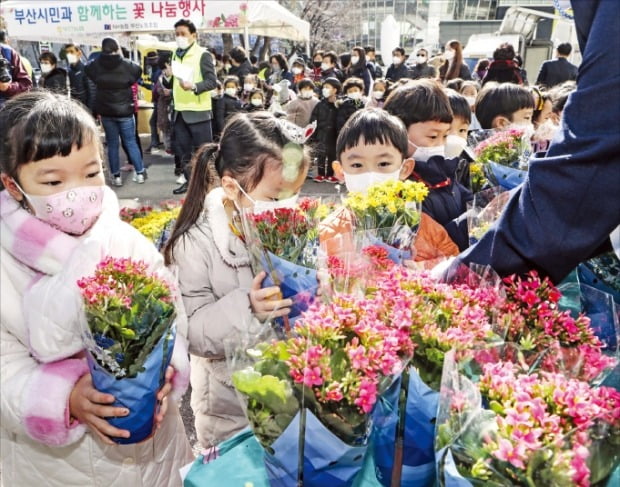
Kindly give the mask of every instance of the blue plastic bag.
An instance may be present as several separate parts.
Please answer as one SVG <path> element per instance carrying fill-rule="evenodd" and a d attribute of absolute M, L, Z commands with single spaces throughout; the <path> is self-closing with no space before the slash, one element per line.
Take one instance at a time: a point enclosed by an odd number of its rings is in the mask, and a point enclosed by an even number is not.
<path fill-rule="evenodd" d="M 439 397 L 439 393 L 429 388 L 420 378 L 415 369 L 409 368 L 408 390 L 405 414 L 405 427 L 402 471 L 401 476 L 401 486 L 416 487 L 432 486 L 435 481 L 435 453 L 434 449 L 435 427 Z M 398 400 L 400 389 L 394 390 L 394 384 L 380 400 L 375 414 L 378 422 L 384 424 L 383 428 L 376 424 L 373 438 L 375 461 L 377 468 L 377 476 L 385 486 L 390 486 L 394 456 L 394 447 L 398 417 Z"/>
<path fill-rule="evenodd" d="M 325 427 L 311 411 L 306 410 L 306 419 L 304 459 L 304 471 L 303 478 L 305 487 L 345 487 L 353 485 L 356 477 L 361 471 L 368 448 L 368 444 L 360 446 L 352 446 L 345 443 Z M 272 487 L 297 487 L 299 431 L 300 412 L 298 413 L 281 435 L 271 446 L 272 453 L 265 451 L 265 467 Z"/>
<path fill-rule="evenodd" d="M 493 183 L 502 187 L 508 190 L 512 189 L 523 183 L 527 174 L 527 171 L 514 168 L 493 162 L 489 162 L 485 164 L 486 175 Z"/>
<path fill-rule="evenodd" d="M 89 352 L 86 356 L 92 378 L 94 388 L 101 392 L 111 394 L 115 397 L 114 407 L 124 407 L 130 410 L 129 415 L 122 417 L 106 418 L 111 425 L 117 428 L 130 431 L 130 438 L 111 437 L 113 441 L 119 444 L 133 444 L 143 441 L 152 434 L 157 403 L 156 394 L 163 385 L 166 368 L 170 362 L 175 342 L 176 330 L 174 326 L 162 336 L 147 358 L 144 364 L 145 370 L 135 377 L 118 379 L 98 364 Z"/>
<path fill-rule="evenodd" d="M 472 487 L 472 483 L 459 473 L 451 451 L 448 446 L 437 452 L 437 462 L 438 478 L 442 478 L 439 484 L 445 487 Z"/>
<path fill-rule="evenodd" d="M 267 276 L 262 283 L 263 287 L 267 287 L 274 286 L 274 275 L 278 282 L 284 299 L 291 299 L 294 301 L 288 318 L 295 318 L 308 308 L 315 298 L 318 287 L 317 271 L 313 269 L 287 261 L 269 252 L 268 258 L 262 257 L 261 262 L 263 269 L 267 272 Z"/>

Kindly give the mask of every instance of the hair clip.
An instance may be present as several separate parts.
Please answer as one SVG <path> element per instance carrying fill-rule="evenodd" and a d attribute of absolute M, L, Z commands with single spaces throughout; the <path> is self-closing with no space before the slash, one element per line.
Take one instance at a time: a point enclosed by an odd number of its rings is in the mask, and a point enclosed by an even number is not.
<path fill-rule="evenodd" d="M 277 118 L 276 122 L 283 136 L 292 142 L 301 145 L 305 144 L 315 131 L 316 130 L 317 122 L 315 121 L 303 128 L 285 119 Z"/>

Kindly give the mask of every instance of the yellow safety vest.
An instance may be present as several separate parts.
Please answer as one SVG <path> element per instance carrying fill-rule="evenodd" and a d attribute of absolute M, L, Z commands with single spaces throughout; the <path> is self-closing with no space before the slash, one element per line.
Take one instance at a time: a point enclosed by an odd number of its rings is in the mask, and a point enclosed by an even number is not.
<path fill-rule="evenodd" d="M 180 86 L 179 82 L 175 76 L 173 79 L 173 89 L 174 109 L 177 111 L 210 111 L 212 106 L 211 103 L 211 92 L 207 91 L 197 95 L 190 90 L 185 90 Z M 176 52 L 173 56 L 173 61 L 175 61 L 193 68 L 193 77 L 192 81 L 196 84 L 203 80 L 200 66 L 200 62 L 202 55 L 207 50 L 199 46 L 195 41 L 185 54 L 182 59 L 176 56 Z"/>

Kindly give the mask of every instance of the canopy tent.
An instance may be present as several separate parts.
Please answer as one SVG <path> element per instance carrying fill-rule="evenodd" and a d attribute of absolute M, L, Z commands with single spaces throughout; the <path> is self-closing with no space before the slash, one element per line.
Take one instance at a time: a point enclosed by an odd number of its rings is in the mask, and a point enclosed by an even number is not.
<path fill-rule="evenodd" d="M 201 32 L 244 33 L 246 40 L 249 35 L 261 35 L 308 43 L 310 34 L 309 23 L 297 17 L 275 1 L 250 0 L 244 1 L 181 0 L 171 1 L 97 0 L 85 2 L 81 0 L 36 1 L 11 0 L 0 3 L 0 13 L 3 17 L 10 37 L 19 40 L 88 43 L 108 35 L 128 37 L 141 33 L 173 32 L 173 25 L 179 18 L 190 18 Z"/>

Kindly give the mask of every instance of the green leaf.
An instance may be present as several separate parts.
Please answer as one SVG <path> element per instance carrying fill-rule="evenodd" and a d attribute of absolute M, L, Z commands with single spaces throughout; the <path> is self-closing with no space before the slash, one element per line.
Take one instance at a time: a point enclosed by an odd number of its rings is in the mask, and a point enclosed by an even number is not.
<path fill-rule="evenodd" d="M 292 389 L 288 381 L 281 380 L 274 376 L 268 375 L 264 376 L 249 366 L 248 368 L 233 373 L 232 378 L 233 384 L 238 391 L 247 396 L 260 402 L 275 413 L 290 413 L 294 415 L 298 408 L 298 403 L 293 394 Z"/>

